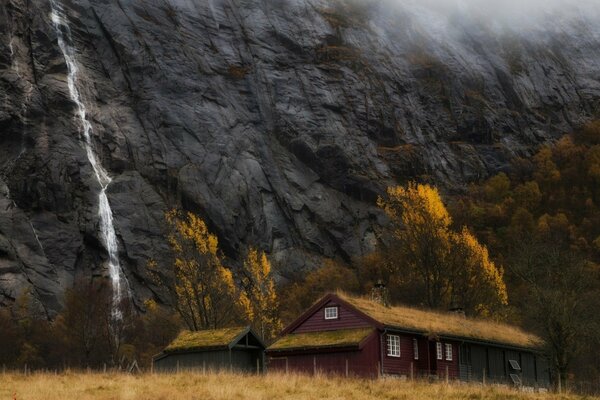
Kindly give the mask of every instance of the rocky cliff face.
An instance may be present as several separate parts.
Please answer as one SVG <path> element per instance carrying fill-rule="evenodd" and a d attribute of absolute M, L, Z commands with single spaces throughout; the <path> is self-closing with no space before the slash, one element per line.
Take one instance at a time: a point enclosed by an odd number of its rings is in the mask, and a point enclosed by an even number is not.
<path fill-rule="evenodd" d="M 268 251 L 286 274 L 316 264 L 321 256 L 349 259 L 372 249 L 385 222 L 373 201 L 389 184 L 419 177 L 452 188 L 505 167 L 512 156 L 529 154 L 537 145 L 555 137 L 598 112 L 600 95 L 600 39 L 595 16 L 580 12 L 578 17 L 537 20 L 482 20 L 469 13 L 438 10 L 422 2 L 393 5 L 381 1 L 337 0 L 63 0 L 77 55 L 81 91 L 93 128 L 93 145 L 100 160 L 113 179 L 107 190 L 118 239 L 120 261 L 137 300 L 161 293 L 148 280 L 144 265 L 150 256 L 166 263 L 163 212 L 178 205 L 204 215 L 226 254 L 233 258 L 244 245 L 252 244 Z M 23 288 L 30 288 L 50 315 L 60 308 L 62 292 L 77 276 L 106 275 L 107 252 L 99 237 L 98 194 L 100 188 L 82 144 L 81 128 L 67 84 L 67 69 L 51 20 L 48 0 L 3 0 L 0 11 L 0 302 L 9 303 Z"/>

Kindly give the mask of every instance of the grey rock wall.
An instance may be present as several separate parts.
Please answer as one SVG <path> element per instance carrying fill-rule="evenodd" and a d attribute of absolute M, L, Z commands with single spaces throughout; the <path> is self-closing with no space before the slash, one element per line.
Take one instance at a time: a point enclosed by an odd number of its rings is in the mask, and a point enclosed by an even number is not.
<path fill-rule="evenodd" d="M 417 5 L 392 7 L 384 1 L 327 0 L 64 0 L 78 53 L 85 102 L 91 113 L 96 150 L 113 179 L 108 194 L 115 219 L 122 263 L 137 300 L 162 294 L 149 280 L 144 266 L 150 257 L 166 263 L 163 212 L 178 205 L 204 216 L 232 264 L 245 245 L 255 245 L 269 252 L 285 277 L 316 265 L 322 257 L 337 257 L 347 261 L 375 248 L 386 221 L 373 203 L 387 185 L 416 178 L 454 189 L 504 168 L 513 156 L 531 154 L 535 148 L 598 114 L 600 93 L 600 39 L 593 16 L 538 21 L 517 27 L 505 22 L 489 24 Z M 62 291 L 78 277 L 105 276 L 106 253 L 98 236 L 97 185 L 80 140 L 79 128 L 68 93 L 65 64 L 49 19 L 49 3 L 44 0 L 4 0 L 0 5 L 0 294 L 0 302 L 8 304 L 26 287 L 34 293 L 50 316 L 60 308 Z"/>

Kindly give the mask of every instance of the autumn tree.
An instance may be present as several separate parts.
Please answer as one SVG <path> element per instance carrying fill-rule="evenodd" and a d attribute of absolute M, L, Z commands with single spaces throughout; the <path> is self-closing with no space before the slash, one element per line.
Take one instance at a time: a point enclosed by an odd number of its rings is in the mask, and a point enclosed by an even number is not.
<path fill-rule="evenodd" d="M 512 272 L 522 280 L 526 288 L 520 300 L 524 314 L 524 318 L 532 323 L 546 340 L 547 352 L 551 357 L 551 365 L 563 382 L 575 359 L 582 354 L 585 344 L 593 337 L 593 333 L 599 328 L 596 316 L 597 312 L 594 288 L 597 284 L 597 269 L 572 249 L 564 246 L 539 231 L 533 236 L 523 237 L 513 243 L 513 250 L 509 259 Z"/>
<path fill-rule="evenodd" d="M 3 329 L 0 329 L 0 359 L 5 365 L 12 366 L 16 363 L 19 353 L 19 333 L 16 325 L 8 309 L 0 309 L 0 325 Z"/>
<path fill-rule="evenodd" d="M 244 295 L 240 297 L 244 313 L 247 318 L 258 331 L 262 337 L 268 340 L 273 338 L 278 334 L 282 327 L 278 311 L 278 300 L 271 269 L 271 264 L 264 252 L 259 252 L 254 248 L 250 248 L 243 263 L 241 283 L 243 289 Z"/>
<path fill-rule="evenodd" d="M 173 209 L 166 214 L 166 220 L 169 228 L 168 243 L 173 253 L 174 258 L 167 271 L 161 270 L 154 261 L 150 261 L 148 267 L 154 277 L 169 290 L 173 305 L 183 321 L 190 330 L 198 330 L 224 327 L 235 319 L 238 304 L 236 287 L 231 271 L 222 264 L 222 257 L 219 253 L 217 237 L 209 231 L 205 222 L 198 216 L 189 212 L 185 214 Z"/>
<path fill-rule="evenodd" d="M 461 232 L 450 232 L 450 251 L 448 259 L 448 276 L 450 295 L 449 297 L 454 304 L 463 307 L 468 310 L 473 310 L 480 315 L 491 316 L 495 311 L 500 309 L 508 303 L 508 297 L 506 287 L 503 278 L 503 271 L 495 266 L 494 262 L 490 260 L 487 248 L 479 243 L 475 236 L 464 226 Z"/>
<path fill-rule="evenodd" d="M 144 312 L 135 318 L 132 338 L 132 342 L 135 352 L 135 357 L 141 367 L 148 367 L 151 365 L 153 356 L 161 351 L 174 339 L 181 329 L 182 325 L 180 319 L 176 313 L 168 307 L 159 304 L 151 299 L 144 301 Z"/>
<path fill-rule="evenodd" d="M 503 273 L 489 258 L 485 246 L 480 245 L 473 235 L 465 229 L 455 233 L 451 228 L 452 220 L 436 188 L 426 185 L 410 183 L 405 187 L 400 186 L 388 188 L 387 197 L 378 199 L 378 204 L 390 218 L 400 257 L 396 265 L 397 273 L 410 275 L 422 287 L 423 301 L 431 308 L 446 308 L 457 301 L 464 301 L 463 307 L 470 307 L 469 311 L 480 313 L 487 313 L 492 309 L 507 303 L 506 288 L 503 279 Z M 495 198 L 501 194 L 494 193 Z"/>
<path fill-rule="evenodd" d="M 543 147 L 532 157 L 514 159 L 507 174 L 501 173 L 479 184 L 471 185 L 468 194 L 453 202 L 453 215 L 458 215 L 461 222 L 469 225 L 493 252 L 507 266 L 506 279 L 511 295 L 511 314 L 514 320 L 536 330 L 546 340 L 554 371 L 564 377 L 566 373 L 585 379 L 596 377 L 600 369 L 593 351 L 600 342 L 600 321 L 589 311 L 600 307 L 597 294 L 600 288 L 600 174 L 600 121 L 592 121 L 571 134 L 564 136 L 554 143 Z"/>
<path fill-rule="evenodd" d="M 58 335 L 60 339 L 59 345 L 65 350 L 65 362 L 69 365 L 83 367 L 93 367 L 112 362 L 111 355 L 110 341 L 111 329 L 110 325 L 112 321 L 110 290 L 107 286 L 89 281 L 77 280 L 73 287 L 65 292 L 65 304 L 63 310 L 55 322 Z"/>
<path fill-rule="evenodd" d="M 18 356 L 15 362 L 21 366 L 27 365 L 28 369 L 37 368 L 45 368 L 55 362 L 57 354 L 54 339 L 55 338 L 53 326 L 48 318 L 47 312 L 35 294 L 35 290 L 31 287 L 22 291 L 17 297 L 15 303 L 12 308 L 12 318 L 15 324 L 18 339 L 14 346 L 18 348 Z"/>

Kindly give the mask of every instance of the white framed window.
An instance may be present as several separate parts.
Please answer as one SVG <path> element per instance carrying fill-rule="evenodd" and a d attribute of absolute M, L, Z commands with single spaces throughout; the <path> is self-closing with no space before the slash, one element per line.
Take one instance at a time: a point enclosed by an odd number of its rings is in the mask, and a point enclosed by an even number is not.
<path fill-rule="evenodd" d="M 414 359 L 417 360 L 419 359 L 419 354 L 418 341 L 417 339 L 413 339 L 413 345 Z"/>
<path fill-rule="evenodd" d="M 400 357 L 401 353 L 400 352 L 400 337 L 396 335 L 387 335 L 387 355 L 393 357 Z"/>
<path fill-rule="evenodd" d="M 441 342 L 437 342 L 436 345 L 436 356 L 437 360 L 443 360 L 443 353 L 442 344 Z"/>
<path fill-rule="evenodd" d="M 326 320 L 337 319 L 338 319 L 338 307 L 336 306 L 332 306 L 334 307 L 325 307 L 324 312 L 324 317 Z"/>
<path fill-rule="evenodd" d="M 453 357 L 453 351 L 452 344 L 445 344 L 445 357 L 447 361 L 452 361 Z"/>

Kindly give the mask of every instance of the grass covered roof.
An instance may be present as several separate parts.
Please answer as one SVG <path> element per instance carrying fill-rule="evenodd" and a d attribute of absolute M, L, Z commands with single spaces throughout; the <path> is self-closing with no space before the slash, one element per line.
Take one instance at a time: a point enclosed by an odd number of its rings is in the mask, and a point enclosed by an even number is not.
<path fill-rule="evenodd" d="M 231 328 L 227 328 L 211 330 L 195 331 L 183 331 L 165 348 L 164 352 L 167 353 L 198 350 L 210 348 L 223 348 L 227 347 L 239 336 L 246 332 L 249 329 L 246 327 L 233 327 Z"/>
<path fill-rule="evenodd" d="M 361 328 L 359 329 L 346 329 L 326 331 L 289 334 L 282 337 L 272 344 L 268 349 L 277 351 L 310 348 L 321 348 L 344 347 L 357 346 L 368 336 L 375 330 L 372 328 Z"/>
<path fill-rule="evenodd" d="M 350 296 L 344 293 L 336 293 L 337 296 L 373 319 L 386 326 L 394 328 L 417 331 L 432 337 L 438 336 L 462 338 L 468 340 L 491 342 L 525 348 L 539 348 L 543 343 L 542 339 L 535 335 L 525 332 L 517 327 L 481 319 L 469 318 L 451 313 L 425 310 L 403 306 L 397 306 L 387 307 L 375 301 L 366 298 Z"/>

